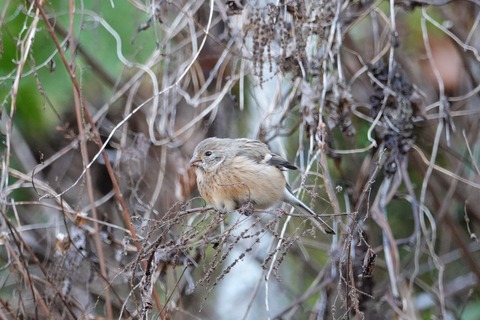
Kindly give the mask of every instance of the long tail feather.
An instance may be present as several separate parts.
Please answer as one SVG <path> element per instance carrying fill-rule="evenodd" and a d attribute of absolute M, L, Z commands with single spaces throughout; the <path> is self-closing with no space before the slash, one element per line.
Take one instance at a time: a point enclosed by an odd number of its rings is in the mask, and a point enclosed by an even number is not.
<path fill-rule="evenodd" d="M 312 210 L 310 208 L 297 198 L 286 188 L 284 192 L 284 201 L 290 204 L 302 213 L 308 216 L 310 215 L 312 217 L 311 221 L 322 231 L 327 234 L 335 234 L 334 230 L 324 221 Z"/>

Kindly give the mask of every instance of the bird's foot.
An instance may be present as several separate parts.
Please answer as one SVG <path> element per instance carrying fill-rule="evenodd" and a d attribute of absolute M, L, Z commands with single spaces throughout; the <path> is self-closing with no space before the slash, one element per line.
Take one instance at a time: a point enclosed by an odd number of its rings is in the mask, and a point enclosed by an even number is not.
<path fill-rule="evenodd" d="M 243 215 L 248 216 L 252 215 L 254 211 L 254 208 L 252 203 L 250 202 L 248 202 L 244 204 L 239 208 L 238 207 L 238 212 Z"/>

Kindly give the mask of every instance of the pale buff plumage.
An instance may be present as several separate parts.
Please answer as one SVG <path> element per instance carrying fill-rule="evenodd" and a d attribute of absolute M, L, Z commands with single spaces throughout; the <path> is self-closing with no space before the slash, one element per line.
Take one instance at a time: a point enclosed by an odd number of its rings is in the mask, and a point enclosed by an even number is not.
<path fill-rule="evenodd" d="M 282 169 L 295 169 L 297 168 L 278 155 L 270 151 L 267 145 L 259 141 L 250 139 L 231 139 L 209 138 L 204 140 L 196 147 L 190 163 L 195 169 L 197 177 L 197 186 L 202 197 L 216 209 L 223 212 L 236 210 L 245 204 L 250 202 L 256 209 L 266 209 L 281 201 L 289 203 L 303 213 L 312 216 L 316 225 L 325 233 L 334 234 L 333 230 L 309 208 L 292 194 L 282 173 Z"/>

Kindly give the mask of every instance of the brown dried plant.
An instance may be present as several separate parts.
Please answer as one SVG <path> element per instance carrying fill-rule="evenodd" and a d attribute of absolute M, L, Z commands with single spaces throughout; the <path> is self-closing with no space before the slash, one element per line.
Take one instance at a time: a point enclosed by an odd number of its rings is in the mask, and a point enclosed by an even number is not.
<path fill-rule="evenodd" d="M 480 39 L 478 35 L 480 4 L 476 1 L 412 0 L 307 1 L 303 0 L 257 1 L 234 0 L 125 2 L 105 1 L 98 3 L 75 1 L 56 3 L 37 0 L 22 2 L 7 0 L 0 12 L 0 65 L 1 121 L 0 226 L 1 260 L 0 319 L 82 319 L 100 317 L 111 319 L 216 319 L 412 319 L 421 318 L 454 319 L 479 317 L 480 245 L 477 237 L 480 215 L 476 200 L 480 196 L 479 142 Z M 328 238 L 288 206 L 261 211 L 246 208 L 227 214 L 217 212 L 197 196 L 194 174 L 188 163 L 194 146 L 207 136 L 259 138 L 299 167 L 299 171 L 287 177 L 295 192 L 333 226 L 337 235 Z"/>

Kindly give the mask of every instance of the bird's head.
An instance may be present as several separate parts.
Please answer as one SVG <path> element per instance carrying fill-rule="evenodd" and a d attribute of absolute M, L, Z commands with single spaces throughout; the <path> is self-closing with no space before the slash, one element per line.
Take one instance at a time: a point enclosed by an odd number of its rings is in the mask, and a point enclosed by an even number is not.
<path fill-rule="evenodd" d="M 194 168 L 197 174 L 207 172 L 212 172 L 217 170 L 218 166 L 224 162 L 228 155 L 229 146 L 228 145 L 227 139 L 209 138 L 204 140 L 198 144 L 194 151 L 193 156 L 190 161 L 190 166 Z"/>

